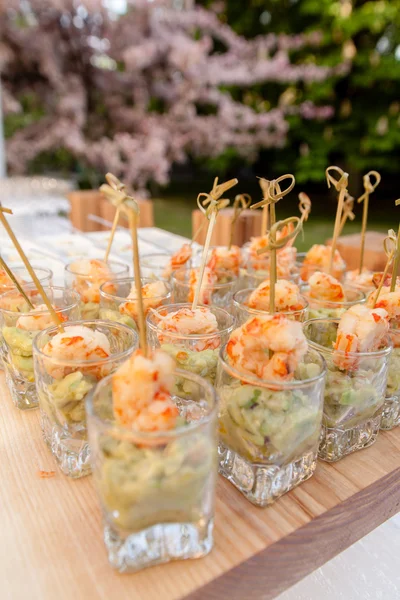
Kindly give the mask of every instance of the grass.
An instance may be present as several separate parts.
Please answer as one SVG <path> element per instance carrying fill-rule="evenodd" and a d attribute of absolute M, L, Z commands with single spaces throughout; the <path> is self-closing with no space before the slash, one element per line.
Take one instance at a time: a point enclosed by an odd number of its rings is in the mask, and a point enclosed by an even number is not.
<path fill-rule="evenodd" d="M 175 197 L 164 199 L 154 199 L 155 222 L 156 226 L 184 236 L 190 238 L 192 234 L 191 219 L 192 210 L 196 208 L 195 204 L 187 199 L 180 197 Z M 299 251 L 307 250 L 310 246 L 316 243 L 324 243 L 326 239 L 330 238 L 333 232 L 334 216 L 324 217 L 320 215 L 315 216 L 311 215 L 309 219 L 304 226 L 304 237 L 300 234 L 297 239 L 296 244 Z M 389 221 L 371 217 L 369 224 L 369 229 L 373 229 L 377 231 L 386 231 L 394 225 Z M 359 232 L 361 227 L 361 218 L 359 214 L 353 222 L 348 222 L 345 227 L 343 233 L 344 235 Z"/>

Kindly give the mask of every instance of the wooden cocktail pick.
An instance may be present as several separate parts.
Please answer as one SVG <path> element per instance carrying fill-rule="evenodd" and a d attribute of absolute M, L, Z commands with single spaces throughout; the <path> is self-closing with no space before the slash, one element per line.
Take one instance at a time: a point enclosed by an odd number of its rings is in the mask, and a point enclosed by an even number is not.
<path fill-rule="evenodd" d="M 363 268 L 364 262 L 365 240 L 367 225 L 368 218 L 369 198 L 370 194 L 376 189 L 379 184 L 381 180 L 381 175 L 376 171 L 369 171 L 363 178 L 364 193 L 359 199 L 358 197 L 357 203 L 363 202 L 362 228 L 361 229 L 360 256 L 360 261 L 359 272 L 361 275 Z M 375 179 L 374 183 L 371 182 L 371 177 L 372 175 Z"/>
<path fill-rule="evenodd" d="M 340 237 L 347 220 L 353 221 L 355 219 L 355 215 L 353 211 L 355 199 L 347 193 L 344 201 L 343 208 L 343 213 L 341 219 L 339 230 L 338 237 Z"/>
<path fill-rule="evenodd" d="M 295 184 L 295 177 L 291 174 L 285 174 L 274 180 L 269 181 L 261 179 L 261 183 L 262 189 L 266 191 L 266 194 L 263 200 L 251 206 L 250 209 L 255 209 L 267 206 L 269 211 L 269 229 L 276 223 L 276 217 L 275 204 L 282 198 L 291 192 Z M 280 184 L 286 180 L 290 180 L 290 185 L 282 192 Z M 265 189 L 268 183 L 268 190 Z"/>
<path fill-rule="evenodd" d="M 218 184 L 218 177 L 215 178 L 213 187 L 210 193 L 200 193 L 197 198 L 197 203 L 200 210 L 205 214 L 209 221 L 205 243 L 203 249 L 199 271 L 199 275 L 192 305 L 192 310 L 196 309 L 198 305 L 205 268 L 212 235 L 218 213 L 222 209 L 227 207 L 230 201 L 226 199 L 221 199 L 222 195 L 238 183 L 238 179 L 232 179 L 222 184 Z"/>
<path fill-rule="evenodd" d="M 11 210 L 0 206 L 0 220 L 24 264 L 43 300 L 55 324 L 56 324 L 60 331 L 64 331 L 61 319 L 53 307 L 42 286 L 31 265 L 6 218 L 4 213 L 12 214 Z"/>
<path fill-rule="evenodd" d="M 261 228 L 260 235 L 263 236 L 267 233 L 269 225 L 269 204 L 267 201 L 262 208 L 262 215 Z M 259 183 L 263 193 L 263 200 L 268 200 L 270 181 L 263 178 L 259 178 Z"/>
<path fill-rule="evenodd" d="M 337 245 L 339 234 L 341 218 L 343 211 L 344 201 L 347 193 L 348 179 L 349 175 L 340 168 L 336 166 L 331 166 L 326 169 L 326 176 L 328 188 L 330 188 L 332 184 L 339 193 L 334 229 L 331 248 L 331 254 L 329 272 L 332 276 L 333 271 L 334 257 Z M 330 172 L 335 172 L 339 174 L 340 178 L 336 180 Z"/>
<path fill-rule="evenodd" d="M 390 290 L 391 292 L 395 291 L 400 260 L 400 225 L 399 225 L 396 244 L 396 251 L 394 260 Z M 399 199 L 394 202 L 396 206 L 400 205 L 400 199 Z"/>
<path fill-rule="evenodd" d="M 391 264 L 396 254 L 397 249 L 398 245 L 398 240 L 394 231 L 395 230 L 389 230 L 388 235 L 384 240 L 383 244 L 385 253 L 387 257 L 387 262 L 380 281 L 376 294 L 373 307 L 375 307 L 383 286 Z M 392 281 L 395 280 L 392 273 Z"/>
<path fill-rule="evenodd" d="M 106 178 L 107 184 L 100 185 L 100 190 L 116 209 L 104 260 L 107 263 L 109 256 L 122 209 L 123 204 L 129 197 L 125 192 L 125 184 L 123 183 L 111 173 L 107 173 Z"/>
<path fill-rule="evenodd" d="M 235 198 L 233 205 L 233 216 L 231 221 L 230 236 L 229 244 L 228 249 L 230 250 L 233 242 L 233 238 L 236 224 L 240 214 L 250 206 L 252 200 L 250 194 L 238 194 Z"/>
<path fill-rule="evenodd" d="M 18 291 L 23 297 L 27 303 L 29 307 L 33 310 L 34 309 L 34 305 L 32 303 L 30 299 L 15 276 L 2 257 L 0 255 L 0 264 L 1 268 L 3 268 L 9 278 L 17 289 Z"/>

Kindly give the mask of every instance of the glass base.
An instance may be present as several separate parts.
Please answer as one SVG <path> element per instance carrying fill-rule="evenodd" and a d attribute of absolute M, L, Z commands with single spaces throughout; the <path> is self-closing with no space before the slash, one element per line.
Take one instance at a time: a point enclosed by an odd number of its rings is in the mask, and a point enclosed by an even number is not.
<path fill-rule="evenodd" d="M 46 413 L 41 410 L 41 424 L 44 440 L 50 449 L 57 462 L 60 469 L 64 474 L 72 478 L 79 478 L 91 474 L 90 453 L 89 443 L 85 440 L 74 439 L 68 436 L 67 432 L 50 420 Z"/>
<path fill-rule="evenodd" d="M 380 427 L 383 430 L 390 430 L 400 425 L 400 397 L 396 396 L 391 397 L 387 398 L 386 397 L 382 412 L 382 419 Z"/>
<path fill-rule="evenodd" d="M 379 414 L 366 420 L 355 427 L 347 429 L 337 428 L 329 428 L 322 425 L 318 458 L 328 462 L 335 462 L 356 451 L 361 450 L 370 446 L 376 441 L 379 431 L 381 423 L 381 410 Z"/>
<path fill-rule="evenodd" d="M 35 383 L 28 383 L 22 380 L 16 382 L 5 369 L 6 378 L 6 382 L 13 402 L 16 407 L 21 410 L 28 410 L 38 408 L 38 400 Z"/>
<path fill-rule="evenodd" d="M 106 524 L 104 530 L 104 538 L 110 564 L 121 573 L 134 572 L 144 568 L 168 562 L 173 560 L 201 558 L 209 553 L 213 546 L 213 519 L 195 524 L 191 523 L 172 523 L 158 524 L 141 531 L 129 535 L 123 538 L 110 525 Z"/>
<path fill-rule="evenodd" d="M 280 466 L 253 464 L 244 459 L 238 454 L 220 443 L 218 448 L 219 458 L 219 472 L 235 486 L 250 502 L 258 506 L 263 507 L 270 505 L 283 495 L 311 477 L 316 469 L 317 451 L 308 453 L 300 458 L 286 465 Z"/>

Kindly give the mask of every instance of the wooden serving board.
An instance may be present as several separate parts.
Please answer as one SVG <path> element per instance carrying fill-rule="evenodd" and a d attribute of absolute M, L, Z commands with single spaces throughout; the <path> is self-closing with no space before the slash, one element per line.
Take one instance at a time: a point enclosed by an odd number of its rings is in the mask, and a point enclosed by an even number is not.
<path fill-rule="evenodd" d="M 90 476 L 73 482 L 59 472 L 41 436 L 38 411 L 20 412 L 12 404 L 2 374 L 0 378 L 1 477 L 0 494 L 0 588 L 2 600 L 106 600 L 113 598 L 120 600 L 241 600 L 248 598 L 267 600 L 274 597 L 365 535 L 400 510 L 400 429 L 381 434 L 376 444 L 333 465 L 320 463 L 314 477 L 266 509 L 252 507 L 228 481 L 219 481 L 216 516 L 215 548 L 208 557 L 194 561 L 181 561 L 145 570 L 133 575 L 120 575 L 109 567 L 103 542 L 100 512 Z M 39 470 L 56 472 L 53 478 L 41 479 Z"/>

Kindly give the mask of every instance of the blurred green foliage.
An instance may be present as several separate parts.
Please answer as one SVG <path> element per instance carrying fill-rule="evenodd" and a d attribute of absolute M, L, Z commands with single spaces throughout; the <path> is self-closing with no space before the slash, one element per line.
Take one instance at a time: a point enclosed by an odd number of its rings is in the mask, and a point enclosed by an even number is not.
<path fill-rule="evenodd" d="M 267 109 L 270 105 L 297 103 L 307 100 L 320 104 L 331 104 L 335 110 L 335 116 L 327 122 L 308 121 L 298 117 L 290 117 L 290 128 L 287 145 L 282 151 L 276 150 L 262 153 L 259 163 L 276 172 L 295 171 L 298 183 L 323 180 L 326 166 L 334 162 L 354 173 L 376 168 L 384 173 L 395 173 L 398 169 L 400 145 L 400 0 L 249 0 L 242 2 L 227 0 L 224 5 L 213 0 L 202 0 L 201 5 L 218 7 L 220 18 L 230 24 L 239 34 L 249 37 L 270 32 L 292 34 L 316 31 L 322 31 L 322 45 L 295 53 L 292 60 L 332 66 L 344 58 L 351 61 L 351 70 L 344 75 L 330 78 L 322 83 L 294 84 L 289 87 L 276 85 L 261 86 L 243 91 L 249 104 L 256 105 L 264 101 Z M 219 158 L 219 166 L 225 166 L 230 156 Z"/>

